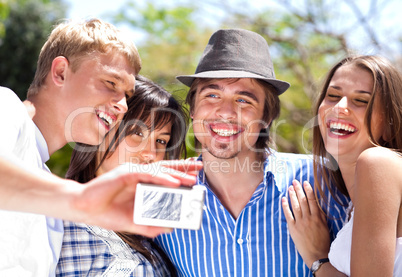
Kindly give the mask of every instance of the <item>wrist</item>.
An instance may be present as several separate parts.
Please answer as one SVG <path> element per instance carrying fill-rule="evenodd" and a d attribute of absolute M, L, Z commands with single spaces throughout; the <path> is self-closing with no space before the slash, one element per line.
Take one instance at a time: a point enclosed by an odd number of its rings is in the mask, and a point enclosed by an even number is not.
<path fill-rule="evenodd" d="M 316 273 L 319 269 L 320 269 L 323 264 L 329 262 L 329 259 L 327 258 L 322 258 L 324 259 L 319 259 L 313 262 L 311 267 L 310 269 L 313 275 L 314 277 Z"/>
<path fill-rule="evenodd" d="M 76 203 L 78 196 L 82 193 L 84 186 L 76 181 L 65 179 L 54 176 L 54 178 L 48 180 L 48 185 L 47 194 L 40 198 L 46 197 L 46 200 L 40 201 L 45 206 L 41 207 L 46 209 L 45 215 L 66 220 L 77 221 L 81 215 L 81 212 L 79 208 Z M 52 208 L 48 209 L 50 205 Z"/>

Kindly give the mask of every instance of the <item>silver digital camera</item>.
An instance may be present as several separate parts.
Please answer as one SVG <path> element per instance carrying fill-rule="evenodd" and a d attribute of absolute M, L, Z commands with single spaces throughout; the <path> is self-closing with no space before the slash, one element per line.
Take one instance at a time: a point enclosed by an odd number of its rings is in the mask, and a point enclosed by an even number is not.
<path fill-rule="evenodd" d="M 204 206 L 205 190 L 204 186 L 196 185 L 191 188 L 187 187 L 181 187 L 177 188 L 167 187 L 151 184 L 143 184 L 139 183 L 137 186 L 134 207 L 134 223 L 142 225 L 189 229 L 196 230 L 200 228 Z"/>

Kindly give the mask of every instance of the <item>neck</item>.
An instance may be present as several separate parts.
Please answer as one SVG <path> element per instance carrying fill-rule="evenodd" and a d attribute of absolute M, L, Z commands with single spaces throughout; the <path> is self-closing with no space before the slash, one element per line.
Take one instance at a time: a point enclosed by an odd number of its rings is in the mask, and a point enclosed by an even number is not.
<path fill-rule="evenodd" d="M 40 92 L 40 93 L 25 100 L 24 103 L 32 120 L 41 132 L 46 142 L 48 147 L 49 155 L 51 155 L 56 151 L 63 147 L 67 143 L 66 139 L 64 135 L 64 122 L 60 113 L 60 110 L 51 99 L 53 98 L 45 95 L 45 93 Z"/>
<path fill-rule="evenodd" d="M 221 202 L 230 213 L 236 219 L 250 199 L 256 188 L 263 180 L 264 175 L 263 160 L 258 159 L 255 153 L 243 157 L 239 155 L 237 157 L 230 159 L 219 159 L 208 153 L 204 153 L 203 156 L 204 171 L 209 185 Z"/>

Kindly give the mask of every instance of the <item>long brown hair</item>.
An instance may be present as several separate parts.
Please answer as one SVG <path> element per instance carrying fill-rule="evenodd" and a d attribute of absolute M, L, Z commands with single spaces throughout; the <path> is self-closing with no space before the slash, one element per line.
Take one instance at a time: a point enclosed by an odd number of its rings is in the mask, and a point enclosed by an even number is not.
<path fill-rule="evenodd" d="M 319 189 L 321 197 L 323 194 L 319 184 L 322 178 L 334 197 L 334 191 L 331 182 L 345 195 L 349 197 L 347 190 L 336 160 L 326 151 L 323 139 L 319 128 L 317 116 L 319 107 L 324 99 L 330 82 L 336 71 L 341 67 L 345 65 L 353 65 L 370 73 L 373 77 L 374 83 L 372 96 L 368 104 L 365 115 L 365 123 L 371 142 L 375 145 L 386 147 L 402 153 L 402 77 L 400 72 L 385 58 L 378 56 L 365 55 L 363 56 L 352 56 L 345 58 L 335 65 L 329 72 L 326 78 L 315 107 L 315 122 L 313 130 L 313 145 L 314 165 L 315 187 Z M 372 119 L 374 102 L 377 98 L 380 105 L 380 109 L 383 114 L 384 120 L 384 136 L 377 140 L 373 137 L 372 130 Z"/>
<path fill-rule="evenodd" d="M 108 133 L 113 136 L 105 151 L 100 152 L 100 146 L 92 146 L 78 143 L 73 151 L 69 168 L 66 175 L 66 178 L 75 180 L 81 183 L 85 183 L 96 177 L 96 172 L 103 162 L 115 151 L 122 140 L 127 136 L 132 134 L 140 128 L 146 127 L 151 131 L 161 128 L 167 124 L 172 122 L 171 135 L 166 150 L 165 159 L 177 159 L 186 157 L 185 136 L 187 129 L 188 116 L 184 111 L 182 106 L 165 89 L 142 76 L 137 76 L 134 95 L 128 101 L 128 110 L 123 119 L 116 128 L 115 133 Z M 116 232 L 125 242 L 144 256 L 149 261 L 156 266 L 157 258 L 155 251 L 164 259 L 168 268 L 173 276 L 176 275 L 174 267 L 168 258 L 160 248 L 150 239 L 142 236 L 124 232 Z M 147 248 L 148 242 L 153 249 Z"/>

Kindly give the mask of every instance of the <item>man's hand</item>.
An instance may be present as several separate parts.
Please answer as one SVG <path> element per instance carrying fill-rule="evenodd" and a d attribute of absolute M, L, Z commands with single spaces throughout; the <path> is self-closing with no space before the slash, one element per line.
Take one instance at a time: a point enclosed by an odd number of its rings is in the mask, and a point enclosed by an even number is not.
<path fill-rule="evenodd" d="M 127 163 L 83 185 L 75 183 L 69 185 L 74 189 L 74 196 L 71 201 L 72 213 L 69 220 L 82 222 L 118 231 L 125 231 L 147 236 L 153 237 L 161 233 L 172 231 L 167 228 L 137 225 L 133 223 L 133 214 L 135 193 L 137 182 L 150 183 L 169 186 L 194 185 L 196 181 L 196 174 L 202 167 L 202 163 L 195 161 L 165 161 L 156 163 L 143 165 Z"/>

